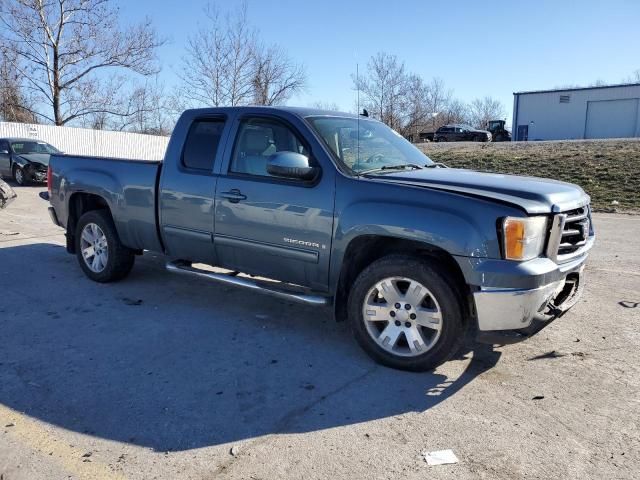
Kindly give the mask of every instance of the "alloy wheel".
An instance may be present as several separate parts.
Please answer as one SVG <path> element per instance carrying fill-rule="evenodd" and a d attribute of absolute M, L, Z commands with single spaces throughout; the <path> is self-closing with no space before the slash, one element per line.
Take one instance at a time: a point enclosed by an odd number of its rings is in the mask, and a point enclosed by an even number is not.
<path fill-rule="evenodd" d="M 378 282 L 367 292 L 362 309 L 363 320 L 369 335 L 384 350 L 398 356 L 411 357 L 422 355 L 433 347 L 441 336 L 443 318 L 441 309 L 434 295 L 421 283 L 413 279 L 402 277 L 389 277 Z"/>
<path fill-rule="evenodd" d="M 101 273 L 105 268 L 108 261 L 108 244 L 106 236 L 101 228 L 96 223 L 88 223 L 83 229 L 81 234 L 80 245 L 82 256 L 88 268 L 95 273 Z"/>

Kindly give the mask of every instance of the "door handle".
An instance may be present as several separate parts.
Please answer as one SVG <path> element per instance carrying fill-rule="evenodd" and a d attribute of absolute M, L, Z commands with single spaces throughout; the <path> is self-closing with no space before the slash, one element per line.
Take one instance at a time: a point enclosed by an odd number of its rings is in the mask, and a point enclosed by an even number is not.
<path fill-rule="evenodd" d="M 242 200 L 246 200 L 247 196 L 243 194 L 237 189 L 232 189 L 232 190 L 225 192 L 221 192 L 221 197 L 225 198 L 226 199 L 232 203 L 237 203 Z"/>

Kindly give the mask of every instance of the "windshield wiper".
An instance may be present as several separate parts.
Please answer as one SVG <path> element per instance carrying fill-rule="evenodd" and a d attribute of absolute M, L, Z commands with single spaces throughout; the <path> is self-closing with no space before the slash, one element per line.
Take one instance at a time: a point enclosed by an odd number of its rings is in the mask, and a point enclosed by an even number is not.
<path fill-rule="evenodd" d="M 425 165 L 425 168 L 449 168 L 446 164 L 438 162 L 433 162 L 435 163 Z"/>
<path fill-rule="evenodd" d="M 390 165 L 385 165 L 381 167 L 362 171 L 357 174 L 362 175 L 377 172 L 377 171 L 394 170 L 398 169 L 402 170 L 407 168 L 418 169 L 422 169 L 423 167 L 417 164 L 407 163 L 408 164 Z"/>

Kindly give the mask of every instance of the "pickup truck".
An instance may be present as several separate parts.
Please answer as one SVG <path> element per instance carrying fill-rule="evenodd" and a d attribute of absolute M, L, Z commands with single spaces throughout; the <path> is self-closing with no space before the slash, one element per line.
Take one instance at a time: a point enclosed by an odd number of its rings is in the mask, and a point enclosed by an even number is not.
<path fill-rule="evenodd" d="M 136 256 L 147 250 L 165 254 L 169 271 L 222 282 L 312 305 L 332 307 L 336 320 L 347 320 L 359 345 L 376 361 L 395 368 L 418 371 L 429 370 L 453 356 L 467 333 L 474 333 L 479 341 L 504 344 L 530 337 L 571 308 L 582 294 L 584 263 L 595 240 L 588 197 L 579 186 L 551 180 L 460 170 L 436 164 L 385 124 L 357 115 L 290 107 L 237 107 L 187 110 L 178 120 L 162 163 L 53 154 L 48 171 L 49 213 L 54 223 L 66 229 L 67 251 L 76 255 L 83 272 L 95 282 L 122 280 L 131 270 Z"/>

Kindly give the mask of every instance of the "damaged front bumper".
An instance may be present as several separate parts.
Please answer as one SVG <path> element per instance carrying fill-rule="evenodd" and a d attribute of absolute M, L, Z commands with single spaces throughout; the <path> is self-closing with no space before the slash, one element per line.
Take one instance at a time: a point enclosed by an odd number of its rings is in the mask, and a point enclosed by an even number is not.
<path fill-rule="evenodd" d="M 491 289 L 478 291 L 474 294 L 474 298 L 479 329 L 476 339 L 482 343 L 501 344 L 514 343 L 525 339 L 537 333 L 554 320 L 560 317 L 576 304 L 581 297 L 584 285 L 583 266 L 579 271 L 568 274 L 565 279 L 534 289 L 527 290 L 515 289 L 495 290 Z"/>
<path fill-rule="evenodd" d="M 479 285 L 473 295 L 473 303 L 478 329 L 476 339 L 482 343 L 503 344 L 514 343 L 525 339 L 537 333 L 556 319 L 560 317 L 576 304 L 581 297 L 584 286 L 584 265 L 588 255 L 585 254 L 564 264 L 559 265 L 546 258 L 542 258 L 519 264 L 496 260 L 482 261 L 466 272 L 475 284 Z M 508 289 L 500 285 L 512 285 Z"/>

